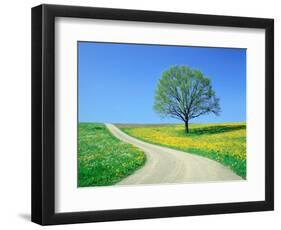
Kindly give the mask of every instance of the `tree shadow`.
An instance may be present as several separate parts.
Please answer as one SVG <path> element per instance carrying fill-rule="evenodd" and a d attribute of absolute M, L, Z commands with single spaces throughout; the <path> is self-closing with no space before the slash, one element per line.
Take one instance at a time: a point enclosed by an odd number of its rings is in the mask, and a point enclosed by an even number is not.
<path fill-rule="evenodd" d="M 189 134 L 194 135 L 199 135 L 216 134 L 226 132 L 234 131 L 236 130 L 245 129 L 246 127 L 246 125 L 218 125 L 216 126 L 211 126 L 207 127 L 199 128 L 190 129 Z"/>

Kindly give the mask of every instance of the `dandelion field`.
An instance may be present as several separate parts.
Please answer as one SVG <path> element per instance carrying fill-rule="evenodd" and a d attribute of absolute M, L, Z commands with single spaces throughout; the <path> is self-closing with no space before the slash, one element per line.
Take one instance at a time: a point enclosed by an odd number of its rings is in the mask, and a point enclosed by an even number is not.
<path fill-rule="evenodd" d="M 111 135 L 111 134 L 103 124 L 93 123 L 79 123 L 78 156 L 78 187 L 112 185 L 120 181 L 125 177 L 131 174 L 145 163 L 145 154 L 137 148 L 129 144 L 123 142 Z"/>
<path fill-rule="evenodd" d="M 240 122 L 238 123 L 228 123 L 206 124 L 190 124 L 190 132 L 186 135 L 183 125 L 118 125 L 119 128 L 127 134 L 147 142 L 164 146 L 207 157 L 221 163 L 232 170 L 237 174 L 246 180 L 246 122 Z"/>

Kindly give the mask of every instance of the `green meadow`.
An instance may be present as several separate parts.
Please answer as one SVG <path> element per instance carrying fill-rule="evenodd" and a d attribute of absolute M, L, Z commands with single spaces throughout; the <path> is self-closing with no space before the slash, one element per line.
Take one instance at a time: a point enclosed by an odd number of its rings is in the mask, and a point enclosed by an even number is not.
<path fill-rule="evenodd" d="M 112 185 L 120 181 L 124 178 L 131 174 L 145 163 L 145 154 L 137 148 L 129 144 L 120 141 L 111 134 L 103 124 L 93 123 L 79 123 L 78 156 L 78 187 L 97 186 Z"/>

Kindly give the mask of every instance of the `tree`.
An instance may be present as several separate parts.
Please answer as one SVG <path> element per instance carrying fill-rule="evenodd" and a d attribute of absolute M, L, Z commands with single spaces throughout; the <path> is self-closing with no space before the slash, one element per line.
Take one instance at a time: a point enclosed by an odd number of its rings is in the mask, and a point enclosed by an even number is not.
<path fill-rule="evenodd" d="M 154 110 L 159 114 L 164 117 L 168 116 L 174 118 L 182 120 L 185 125 L 185 130 L 187 134 L 189 131 L 189 121 L 194 118 L 198 117 L 205 114 L 212 113 L 219 116 L 220 110 L 219 99 L 217 98 L 213 89 L 212 88 L 210 79 L 206 77 L 198 70 L 192 69 L 187 66 L 173 66 L 168 70 L 163 72 L 162 76 L 157 85 L 154 104 Z"/>

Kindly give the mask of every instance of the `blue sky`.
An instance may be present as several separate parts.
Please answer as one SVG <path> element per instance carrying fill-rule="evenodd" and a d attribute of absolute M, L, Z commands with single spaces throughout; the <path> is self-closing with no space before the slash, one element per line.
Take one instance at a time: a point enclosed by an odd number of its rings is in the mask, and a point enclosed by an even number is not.
<path fill-rule="evenodd" d="M 79 122 L 100 122 L 123 123 L 178 123 L 181 121 L 170 118 L 161 118 L 154 112 L 153 108 L 154 96 L 157 83 L 160 78 L 163 71 L 168 69 L 173 65 L 188 65 L 189 67 L 198 69 L 211 79 L 213 88 L 220 99 L 221 111 L 220 116 L 211 115 L 205 115 L 189 121 L 192 123 L 246 121 L 246 49 L 218 48 L 196 47 L 122 44 L 86 42 L 78 42 L 78 110 Z"/>

